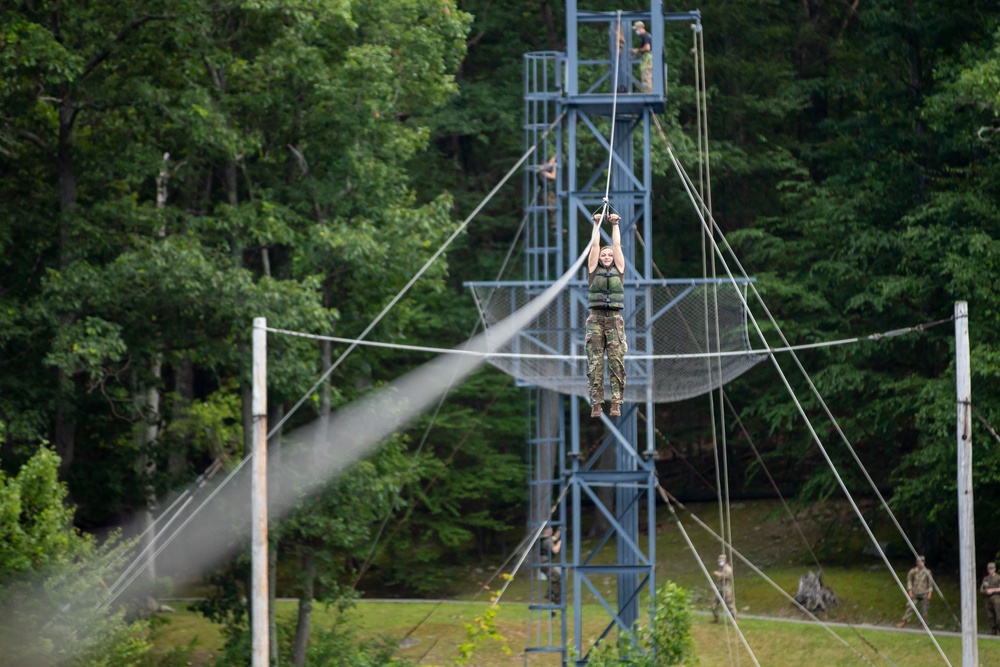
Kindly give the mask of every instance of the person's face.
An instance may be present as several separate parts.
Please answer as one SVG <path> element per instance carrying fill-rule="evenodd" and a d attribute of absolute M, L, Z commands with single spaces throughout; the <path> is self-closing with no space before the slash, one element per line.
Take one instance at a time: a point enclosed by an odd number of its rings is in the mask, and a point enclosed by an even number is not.
<path fill-rule="evenodd" d="M 992 574 L 991 575 L 995 573 L 996 569 L 995 567 L 988 567 L 988 574 Z"/>
<path fill-rule="evenodd" d="M 614 254 L 612 248 L 603 248 L 600 252 L 599 257 L 599 261 L 601 265 L 605 267 L 609 267 L 614 261 Z"/>
<path fill-rule="evenodd" d="M 917 562 L 916 560 L 916 565 L 919 569 L 923 569 L 925 566 L 923 561 L 922 560 L 918 560 Z"/>

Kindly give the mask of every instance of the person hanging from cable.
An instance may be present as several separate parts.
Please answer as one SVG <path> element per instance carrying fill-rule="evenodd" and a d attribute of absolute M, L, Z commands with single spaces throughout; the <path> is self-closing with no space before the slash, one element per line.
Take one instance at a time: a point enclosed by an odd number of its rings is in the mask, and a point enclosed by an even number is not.
<path fill-rule="evenodd" d="M 606 352 L 612 395 L 610 416 L 620 416 L 626 379 L 624 362 L 627 346 L 624 321 L 621 313 L 624 307 L 624 278 L 625 261 L 622 249 L 618 213 L 607 214 L 607 203 L 602 211 L 593 216 L 594 224 L 587 267 L 589 288 L 588 295 L 589 314 L 586 321 L 585 347 L 587 358 L 587 374 L 592 408 L 591 417 L 600 417 L 603 411 L 604 393 L 604 361 Z M 601 226 L 604 219 L 611 223 L 612 229 L 612 245 L 601 247 Z"/>

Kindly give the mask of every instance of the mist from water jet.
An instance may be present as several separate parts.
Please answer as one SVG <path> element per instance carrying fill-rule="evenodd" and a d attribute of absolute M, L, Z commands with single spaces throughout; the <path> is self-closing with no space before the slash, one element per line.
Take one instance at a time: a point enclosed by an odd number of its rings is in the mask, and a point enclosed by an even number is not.
<path fill-rule="evenodd" d="M 328 418 L 318 419 L 283 436 L 283 447 L 269 453 L 269 519 L 276 522 L 289 514 L 303 499 L 316 493 L 342 472 L 427 409 L 452 386 L 465 380 L 486 358 L 478 355 L 442 355 L 378 390 L 342 408 Z M 205 499 L 184 504 L 185 516 L 170 519 L 170 529 L 156 536 L 156 571 L 187 581 L 199 579 L 248 546 L 251 525 L 250 468 L 243 464 L 223 479 L 198 491 Z M 119 608 L 125 600 L 134 600 L 144 565 L 131 568 L 120 589 L 95 596 L 94 587 L 84 596 L 67 585 L 62 590 L 47 588 L 43 598 L 26 599 L 18 594 L 0 603 L 6 641 L 35 641 L 48 628 L 59 627 L 62 638 L 98 633 L 110 608 Z M 487 354 L 497 351 L 538 316 L 549 303 L 561 293 L 587 257 L 587 248 L 560 279 L 527 305 L 469 341 L 462 349 Z M 62 646 L 55 653 L 34 656 L 31 665 L 40 667 L 64 663 L 78 654 L 75 646 Z M 115 571 L 105 568 L 97 580 L 102 584 L 119 580 L 122 565 Z M 41 590 L 14 584 L 8 590 Z M 46 627 L 39 628 L 39 618 L 50 618 Z M 54 573 L 48 581 L 58 581 L 61 577 Z"/>

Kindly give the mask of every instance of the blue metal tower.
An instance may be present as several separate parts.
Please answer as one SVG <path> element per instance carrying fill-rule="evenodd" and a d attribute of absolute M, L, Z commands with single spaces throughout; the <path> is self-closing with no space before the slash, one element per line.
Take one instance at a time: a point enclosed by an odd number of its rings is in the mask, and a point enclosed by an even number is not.
<path fill-rule="evenodd" d="M 651 138 L 653 115 L 666 105 L 666 69 L 663 57 L 665 21 L 700 24 L 700 12 L 664 13 L 661 0 L 651 0 L 648 11 L 604 12 L 578 10 L 577 0 L 566 0 L 567 52 L 534 52 L 525 55 L 525 148 L 540 144 L 526 169 L 524 185 L 527 226 L 525 281 L 515 285 L 536 296 L 566 271 L 590 237 L 592 213 L 600 209 L 606 196 L 621 218 L 621 239 L 626 262 L 626 326 L 631 354 L 653 355 L 652 324 L 670 306 L 654 307 L 651 290 L 667 281 L 653 279 L 651 202 L 652 198 Z M 531 471 L 529 532 L 534 535 L 547 520 L 568 534 L 556 562 L 565 595 L 560 601 L 548 598 L 550 564 L 541 561 L 537 549 L 529 562 L 530 580 L 528 662 L 534 653 L 559 653 L 563 664 L 586 665 L 591 644 L 583 635 L 584 615 L 601 608 L 602 639 L 650 620 L 655 582 L 655 503 L 653 363 L 638 361 L 629 366 L 628 382 L 633 400 L 624 404 L 621 418 L 602 417 L 605 432 L 599 443 L 581 444 L 581 419 L 590 419 L 586 401 L 522 382 L 529 390 L 530 430 L 528 442 Z M 554 311 L 567 313 L 520 335 L 539 340 L 564 340 L 555 347 L 583 352 L 587 288 L 584 274 L 559 299 L 575 302 Z M 643 21 L 652 38 L 652 90 L 642 91 L 639 60 L 630 56 L 635 21 Z M 585 542 L 584 507 L 590 508 L 602 529 L 595 542 Z M 638 410 L 642 405 L 645 422 L 640 429 Z"/>

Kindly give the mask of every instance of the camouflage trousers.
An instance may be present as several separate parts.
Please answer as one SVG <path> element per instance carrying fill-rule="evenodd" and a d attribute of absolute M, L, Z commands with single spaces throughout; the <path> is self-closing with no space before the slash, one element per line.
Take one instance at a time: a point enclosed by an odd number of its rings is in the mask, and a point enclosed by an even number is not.
<path fill-rule="evenodd" d="M 546 574 L 548 585 L 547 597 L 550 602 L 556 605 L 562 605 L 561 568 L 557 565 L 548 565 L 547 567 L 543 567 L 542 571 Z M 546 564 L 550 563 L 548 557 L 542 556 L 542 563 Z"/>
<path fill-rule="evenodd" d="M 988 623 L 991 633 L 995 635 L 1000 634 L 1000 594 L 992 594 L 985 597 L 985 606 Z"/>
<path fill-rule="evenodd" d="M 622 403 L 626 379 L 624 365 L 624 357 L 628 350 L 624 322 L 619 310 L 591 310 L 586 322 L 586 333 L 585 346 L 587 358 L 587 376 L 591 401 L 596 404 L 604 401 L 604 358 L 606 353 L 613 402 Z"/>
<path fill-rule="evenodd" d="M 726 606 L 733 618 L 735 620 L 737 612 L 734 600 L 734 597 L 731 591 L 723 591 L 722 595 L 725 601 Z M 721 610 L 721 604 L 719 598 L 715 597 L 711 607 L 711 611 L 713 615 L 713 619 L 717 622 L 720 614 L 725 615 Z"/>
<path fill-rule="evenodd" d="M 642 92 L 649 93 L 653 91 L 652 72 L 652 67 L 653 65 L 651 53 L 646 52 L 642 54 L 641 61 L 641 78 Z"/>
<path fill-rule="evenodd" d="M 920 616 L 927 622 L 929 606 L 929 600 L 926 594 L 915 595 L 913 599 L 914 605 L 919 607 Z M 914 615 L 913 607 L 907 604 L 902 621 L 907 621 Z"/>

